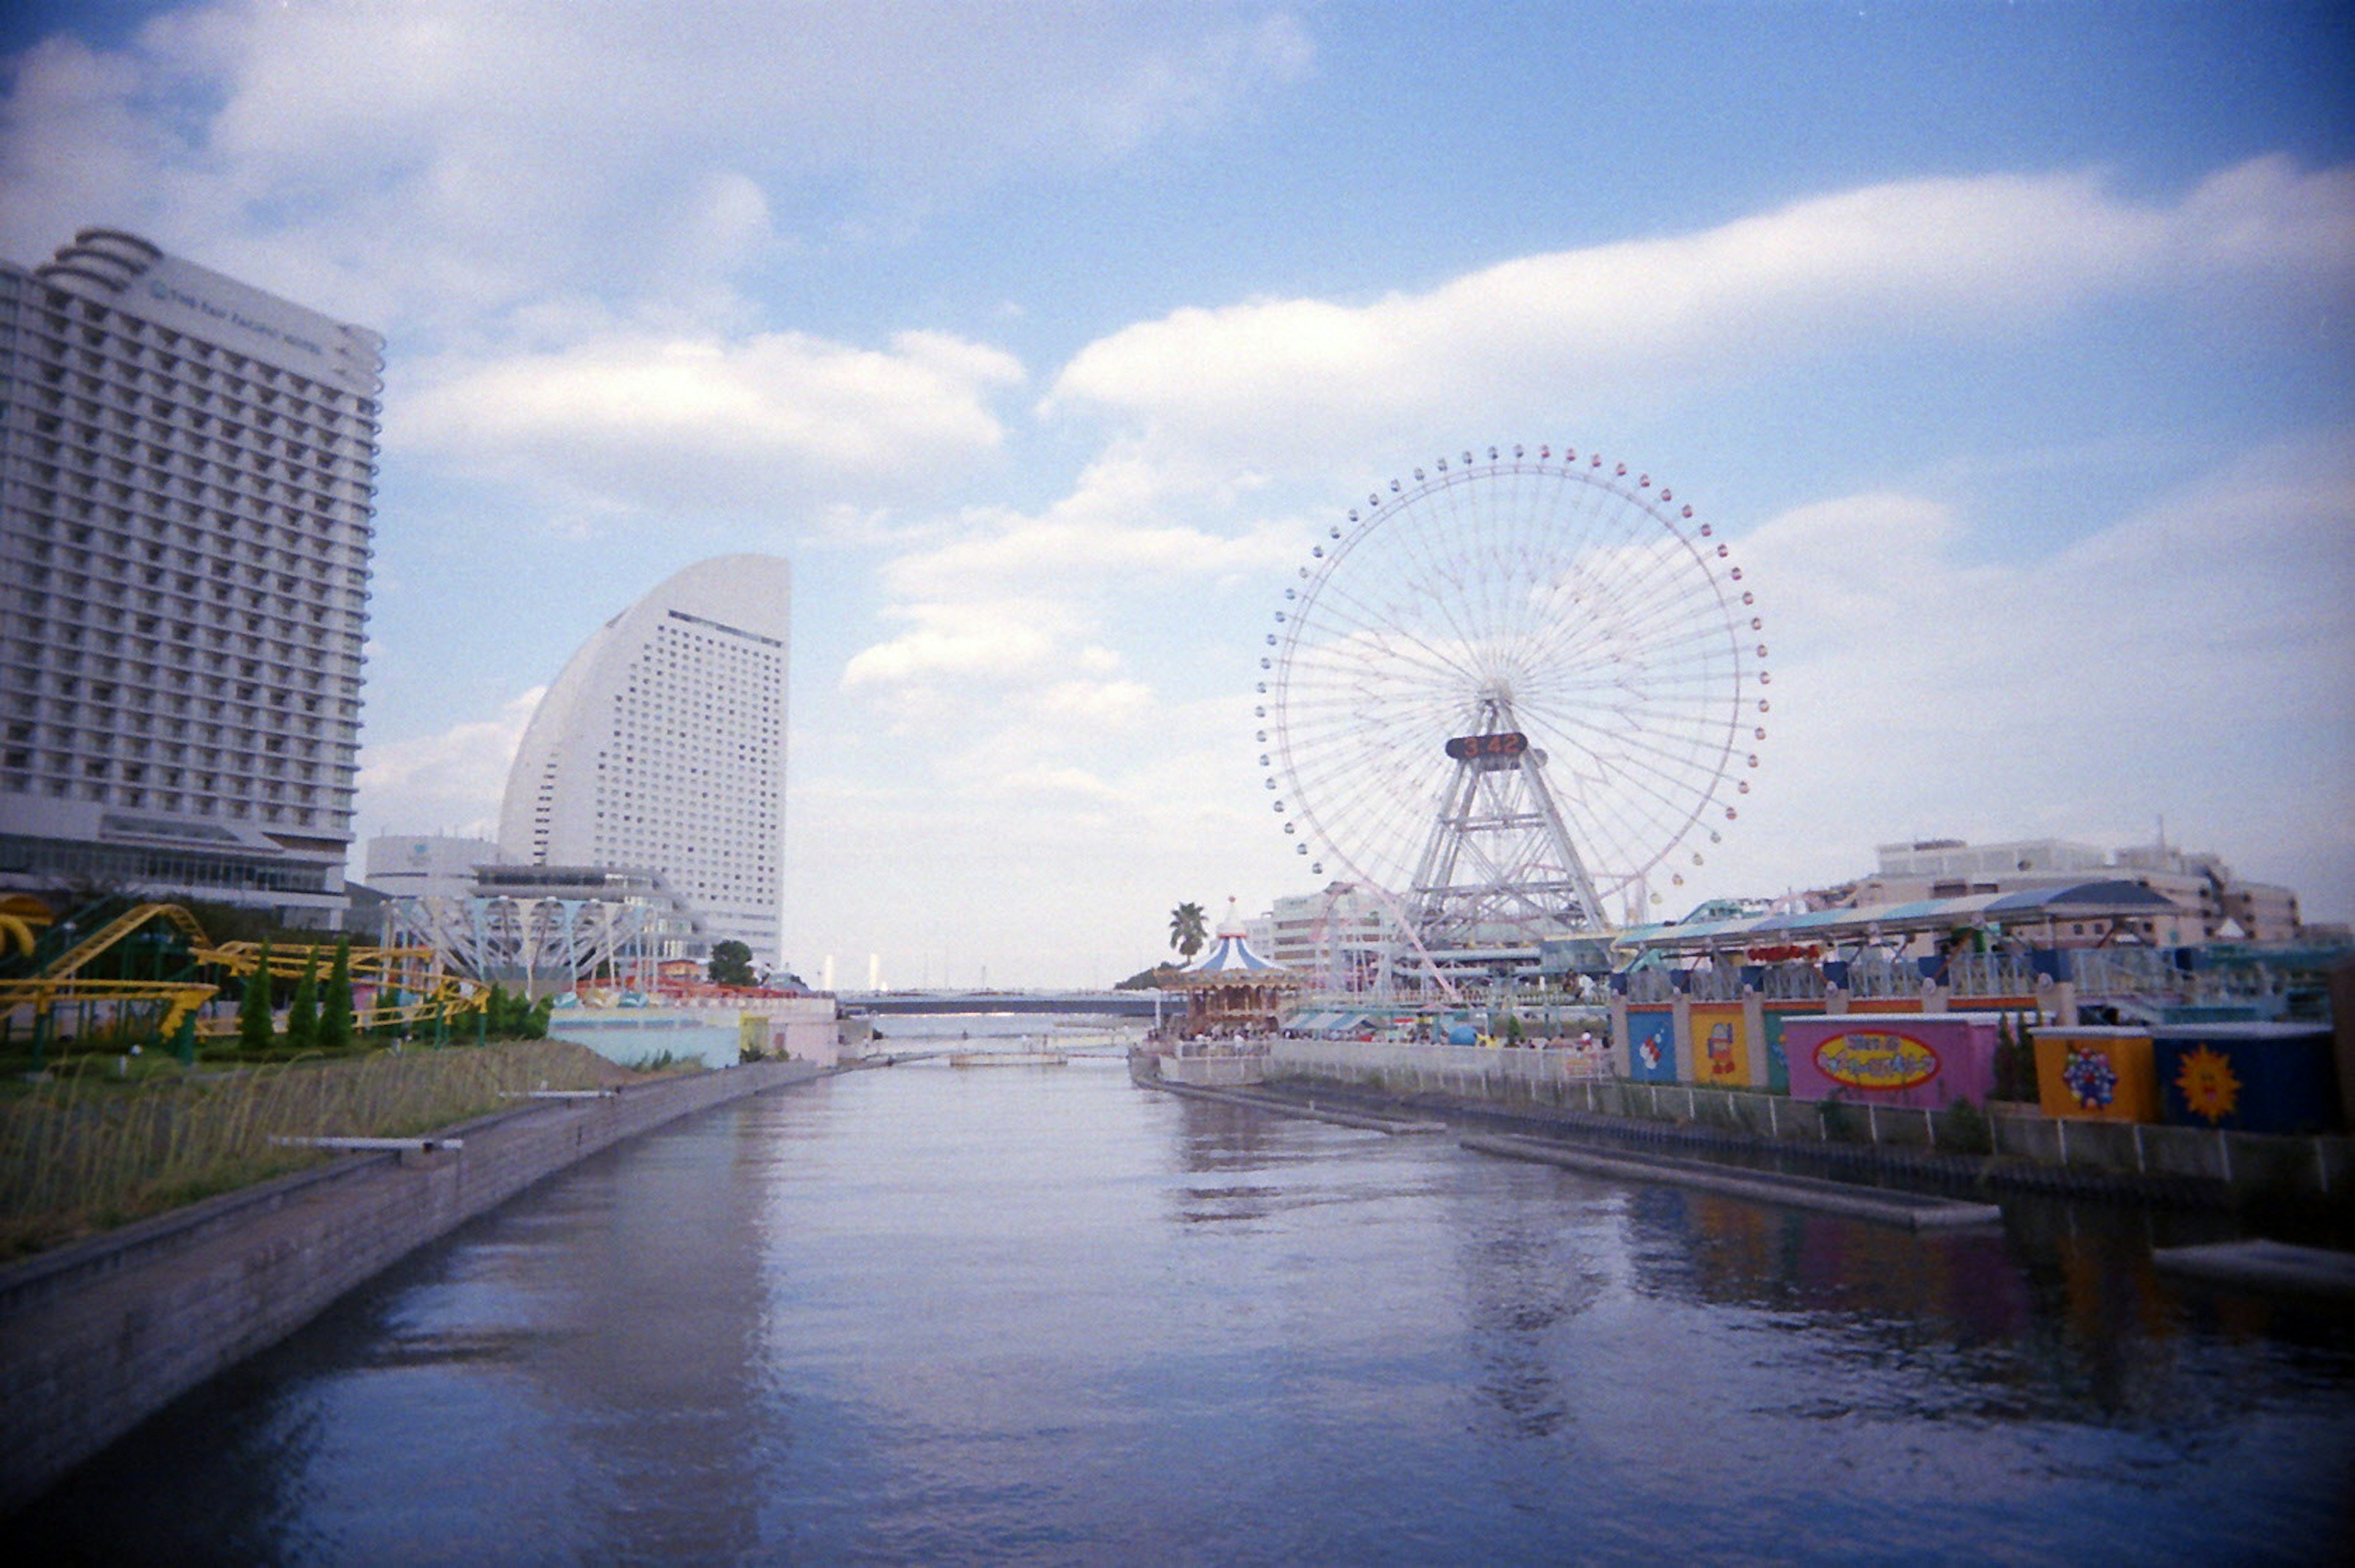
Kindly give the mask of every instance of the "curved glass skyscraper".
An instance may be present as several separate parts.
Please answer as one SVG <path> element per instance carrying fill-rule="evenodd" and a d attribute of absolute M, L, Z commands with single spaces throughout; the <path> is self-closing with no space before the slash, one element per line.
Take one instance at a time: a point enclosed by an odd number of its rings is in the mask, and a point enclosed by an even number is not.
<path fill-rule="evenodd" d="M 550 687 L 525 733 L 507 782 L 500 828 L 500 850 L 510 862 L 655 870 L 699 915 L 709 941 L 738 939 L 751 947 L 757 966 L 779 964 L 791 569 L 781 558 L 737 554 L 700 562 L 677 573 L 589 638 Z"/>

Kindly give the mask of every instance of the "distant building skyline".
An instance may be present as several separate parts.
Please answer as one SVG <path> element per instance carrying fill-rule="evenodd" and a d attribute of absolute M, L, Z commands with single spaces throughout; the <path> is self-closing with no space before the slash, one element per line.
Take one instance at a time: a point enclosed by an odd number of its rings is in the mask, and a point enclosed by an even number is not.
<path fill-rule="evenodd" d="M 0 568 L 6 620 L 0 639 L 0 877 L 28 886 L 85 886 L 190 897 L 265 909 L 291 926 L 340 926 L 345 907 L 343 867 L 352 831 L 370 574 L 382 338 L 166 253 L 136 235 L 92 227 L 32 271 L 0 263 Z"/>
<path fill-rule="evenodd" d="M 1853 901 L 1858 907 L 2062 887 L 2073 883 L 2112 880 L 2135 882 L 2169 899 L 2177 912 L 2139 921 L 2140 935 L 2159 946 L 2194 945 L 2210 941 L 2293 942 L 2303 927 L 2297 891 L 2286 886 L 2247 881 L 2215 850 L 2190 851 L 2166 842 L 2122 846 L 2112 853 L 2083 842 L 2048 837 L 1970 844 L 1955 837 L 1879 845 L 1877 869 L 1853 884 Z M 2087 935 L 2083 926 L 2069 935 Z"/>
<path fill-rule="evenodd" d="M 512 864 L 633 868 L 655 871 L 699 916 L 711 941 L 743 941 L 759 966 L 779 966 L 792 570 L 781 558 L 746 554 L 706 560 L 671 576 L 588 638 L 549 688 L 524 732 L 507 779 L 497 843 Z"/>

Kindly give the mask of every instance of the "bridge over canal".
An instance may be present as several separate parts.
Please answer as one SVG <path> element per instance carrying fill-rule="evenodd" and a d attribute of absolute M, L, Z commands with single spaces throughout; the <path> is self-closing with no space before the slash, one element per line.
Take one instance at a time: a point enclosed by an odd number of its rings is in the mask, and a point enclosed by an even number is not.
<path fill-rule="evenodd" d="M 1150 990 L 1137 991 L 1018 992 L 950 991 L 890 992 L 841 997 L 841 1008 L 847 1016 L 1002 1014 L 1100 1016 L 1153 1019 L 1159 1011 L 1172 1016 L 1184 1012 L 1184 997 Z"/>

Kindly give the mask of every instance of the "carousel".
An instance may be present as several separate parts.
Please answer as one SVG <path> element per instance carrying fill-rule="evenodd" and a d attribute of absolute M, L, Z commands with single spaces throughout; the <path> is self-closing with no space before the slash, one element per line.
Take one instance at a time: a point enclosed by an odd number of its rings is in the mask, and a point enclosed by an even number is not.
<path fill-rule="evenodd" d="M 1250 946 L 1231 900 L 1228 913 L 1210 948 L 1201 958 L 1164 985 L 1183 994 L 1188 1007 L 1176 1032 L 1180 1040 L 1262 1040 L 1275 1034 L 1283 1010 L 1304 987 L 1302 976 L 1257 955 Z"/>

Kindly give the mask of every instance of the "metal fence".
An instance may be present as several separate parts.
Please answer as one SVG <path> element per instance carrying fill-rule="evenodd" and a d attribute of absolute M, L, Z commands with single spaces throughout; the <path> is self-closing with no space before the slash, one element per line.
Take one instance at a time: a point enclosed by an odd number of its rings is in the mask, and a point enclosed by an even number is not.
<path fill-rule="evenodd" d="M 2036 991 L 2039 977 L 2032 962 L 2026 955 L 1996 953 L 1966 953 L 1954 955 L 1947 964 L 1944 979 L 1952 996 L 1966 997 L 2004 997 L 2030 996 Z"/>
<path fill-rule="evenodd" d="M 1610 1058 L 1604 1051 L 1544 1050 L 1290 1040 L 1271 1042 L 1271 1065 L 1341 1071 L 1353 1075 L 1389 1072 L 1459 1074 L 1533 1084 L 1577 1082 L 1610 1078 Z"/>

